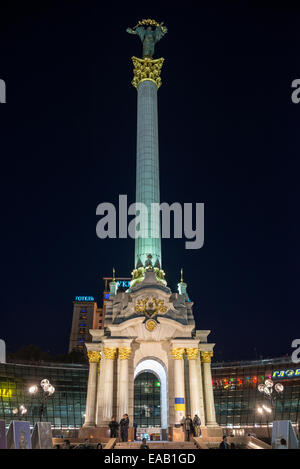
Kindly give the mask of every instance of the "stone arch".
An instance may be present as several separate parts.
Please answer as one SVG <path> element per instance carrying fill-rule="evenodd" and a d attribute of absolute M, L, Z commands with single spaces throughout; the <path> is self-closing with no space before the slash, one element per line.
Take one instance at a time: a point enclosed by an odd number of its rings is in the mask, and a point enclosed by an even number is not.
<path fill-rule="evenodd" d="M 161 385 L 160 389 L 161 391 L 160 397 L 161 405 L 161 429 L 168 429 L 168 375 L 167 370 L 164 364 L 158 359 L 154 357 L 145 357 L 138 363 L 134 371 L 134 381 L 138 375 L 143 372 L 150 372 L 154 374 L 160 381 Z"/>

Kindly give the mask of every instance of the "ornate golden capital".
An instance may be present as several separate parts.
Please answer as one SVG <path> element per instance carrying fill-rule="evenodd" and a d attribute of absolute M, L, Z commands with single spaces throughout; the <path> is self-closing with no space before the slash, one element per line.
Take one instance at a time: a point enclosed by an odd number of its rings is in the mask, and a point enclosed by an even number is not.
<path fill-rule="evenodd" d="M 88 351 L 88 358 L 90 363 L 98 363 L 100 361 L 101 357 L 101 353 L 97 351 Z"/>
<path fill-rule="evenodd" d="M 171 354 L 173 358 L 174 359 L 178 360 L 179 359 L 183 359 L 183 355 L 185 350 L 184 348 L 172 348 L 171 350 Z"/>
<path fill-rule="evenodd" d="M 187 356 L 189 360 L 194 360 L 198 358 L 199 349 L 197 348 L 187 348 L 186 351 Z"/>
<path fill-rule="evenodd" d="M 158 89 L 162 84 L 160 76 L 161 70 L 164 60 L 164 58 L 156 59 L 145 58 L 143 59 L 135 57 L 132 57 L 134 68 L 133 73 L 134 71 L 134 77 L 132 81 L 132 85 L 137 88 L 140 82 L 147 80 L 153 81 L 156 85 Z"/>
<path fill-rule="evenodd" d="M 116 355 L 117 349 L 116 347 L 111 348 L 107 347 L 105 347 L 104 350 L 104 355 L 106 359 L 110 359 L 112 360 L 114 359 Z"/>
<path fill-rule="evenodd" d="M 212 355 L 213 357 L 213 352 L 205 352 L 201 351 L 201 362 L 204 363 L 210 363 L 211 361 Z"/>
<path fill-rule="evenodd" d="M 119 350 L 119 357 L 122 361 L 123 360 L 129 359 L 131 352 L 131 348 L 129 347 L 120 347 Z"/>

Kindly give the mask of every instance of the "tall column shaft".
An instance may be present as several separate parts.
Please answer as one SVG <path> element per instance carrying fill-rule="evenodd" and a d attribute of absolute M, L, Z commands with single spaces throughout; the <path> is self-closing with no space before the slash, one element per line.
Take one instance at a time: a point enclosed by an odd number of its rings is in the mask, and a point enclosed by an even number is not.
<path fill-rule="evenodd" d="M 147 214 L 143 213 L 140 216 L 142 221 L 141 228 L 141 234 L 143 237 L 136 238 L 135 243 L 135 267 L 139 259 L 144 266 L 148 254 L 152 255 L 153 265 L 158 260 L 161 266 L 161 249 L 159 212 L 156 212 L 151 221 L 151 203 L 160 203 L 159 180 L 159 164 L 158 131 L 157 96 L 157 85 L 152 81 L 146 80 L 139 83 L 137 91 L 138 95 L 137 100 L 137 155 L 136 178 L 136 202 L 142 202 L 147 208 Z M 156 238 L 150 237 L 156 233 Z"/>
<path fill-rule="evenodd" d="M 189 363 L 189 377 L 190 399 L 190 403 L 191 413 L 192 419 L 196 414 L 200 417 L 201 413 L 201 396 L 200 391 L 202 391 L 202 386 L 200 390 L 199 381 L 199 376 L 197 371 L 196 361 L 198 358 L 199 352 L 198 348 L 187 348 L 186 351 L 188 357 Z"/>
<path fill-rule="evenodd" d="M 201 358 L 203 369 L 203 379 L 205 402 L 206 424 L 208 426 L 217 426 L 215 411 L 214 399 L 213 392 L 212 382 L 211 367 L 211 360 L 212 352 L 201 352 Z"/>
<path fill-rule="evenodd" d="M 128 404 L 129 390 L 128 367 L 128 360 L 132 349 L 125 347 L 122 348 L 119 348 L 119 378 L 118 401 L 118 418 L 121 419 L 125 413 L 128 413 Z"/>
<path fill-rule="evenodd" d="M 84 426 L 95 426 L 96 417 L 95 412 L 96 414 L 96 405 L 97 383 L 97 375 L 98 365 L 100 358 L 100 352 L 89 351 L 88 355 L 90 363 L 89 371 L 88 384 L 87 394 L 86 405 L 85 419 Z"/>
<path fill-rule="evenodd" d="M 175 420 L 175 424 L 180 424 L 182 419 L 185 415 L 185 392 L 184 369 L 184 362 L 183 358 L 184 348 L 174 348 L 170 351 L 174 359 L 174 400 Z"/>
<path fill-rule="evenodd" d="M 114 360 L 116 353 L 116 348 L 104 348 L 105 363 L 104 364 L 104 374 L 103 393 L 102 414 L 103 422 L 107 422 L 111 420 L 113 411 L 113 380 L 114 364 Z"/>

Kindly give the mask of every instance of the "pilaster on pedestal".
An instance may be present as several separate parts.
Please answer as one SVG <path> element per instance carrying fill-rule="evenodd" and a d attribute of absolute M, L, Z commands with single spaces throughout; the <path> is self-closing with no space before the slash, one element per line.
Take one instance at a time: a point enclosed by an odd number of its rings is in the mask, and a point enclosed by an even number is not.
<path fill-rule="evenodd" d="M 118 400 L 118 417 L 120 421 L 124 414 L 128 414 L 129 383 L 128 374 L 128 361 L 130 357 L 131 353 L 131 347 L 121 347 L 118 349 L 119 359 L 119 387 L 117 396 Z"/>
<path fill-rule="evenodd" d="M 213 390 L 212 384 L 211 365 L 211 359 L 213 355 L 212 349 L 210 350 L 201 350 L 200 355 L 201 353 L 201 359 L 203 374 L 203 383 L 204 391 L 205 403 L 206 427 L 217 427 L 218 425 L 216 421 L 216 417 L 215 410 Z"/>
<path fill-rule="evenodd" d="M 87 393 L 86 406 L 85 418 L 84 427 L 96 426 L 96 407 L 97 385 L 97 376 L 99 369 L 101 354 L 99 348 L 95 350 L 95 344 L 86 344 L 88 352 L 89 364 L 89 373 Z"/>

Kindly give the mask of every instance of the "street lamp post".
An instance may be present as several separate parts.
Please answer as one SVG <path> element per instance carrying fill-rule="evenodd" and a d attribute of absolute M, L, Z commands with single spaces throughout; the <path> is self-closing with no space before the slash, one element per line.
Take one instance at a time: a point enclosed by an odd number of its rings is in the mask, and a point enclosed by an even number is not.
<path fill-rule="evenodd" d="M 49 397 L 50 397 L 54 394 L 55 390 L 54 386 L 50 383 L 48 379 L 43 379 L 40 383 L 40 388 L 39 386 L 35 385 L 30 386 L 28 390 L 29 392 L 32 396 L 36 396 L 39 400 L 39 416 L 40 422 L 42 422 L 42 418 L 46 407 L 46 403 Z"/>
<path fill-rule="evenodd" d="M 18 406 L 20 407 L 18 409 L 17 407 L 12 410 L 12 412 L 14 416 L 19 416 L 22 420 L 23 416 L 25 416 L 27 412 L 27 410 L 26 406 L 22 404 L 22 405 Z"/>
<path fill-rule="evenodd" d="M 267 421 L 268 436 L 270 439 L 269 426 L 269 415 L 273 413 L 273 418 L 275 417 L 276 403 L 277 400 L 282 397 L 284 389 L 283 383 L 276 383 L 274 386 L 274 382 L 270 379 L 267 379 L 264 384 L 260 384 L 258 387 L 258 391 L 263 394 L 264 398 L 268 400 L 270 404 L 270 408 L 264 404 L 263 404 L 257 408 L 257 412 L 261 415 L 266 415 Z"/>

